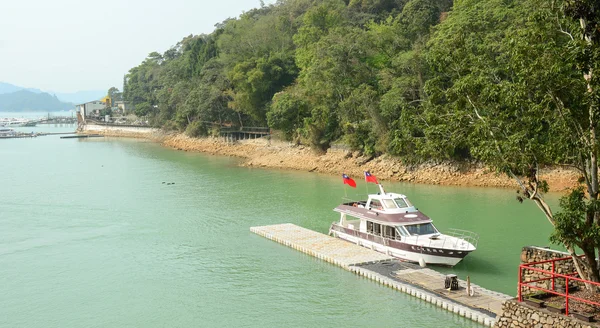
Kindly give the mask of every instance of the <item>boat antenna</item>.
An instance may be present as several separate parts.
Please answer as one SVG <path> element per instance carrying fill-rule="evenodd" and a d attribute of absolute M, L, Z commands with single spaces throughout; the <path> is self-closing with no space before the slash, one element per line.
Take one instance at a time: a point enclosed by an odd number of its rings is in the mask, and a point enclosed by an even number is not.
<path fill-rule="evenodd" d="M 382 184 L 379 183 L 378 186 L 380 190 L 381 194 L 381 195 L 385 195 L 385 191 L 382 185 Z"/>

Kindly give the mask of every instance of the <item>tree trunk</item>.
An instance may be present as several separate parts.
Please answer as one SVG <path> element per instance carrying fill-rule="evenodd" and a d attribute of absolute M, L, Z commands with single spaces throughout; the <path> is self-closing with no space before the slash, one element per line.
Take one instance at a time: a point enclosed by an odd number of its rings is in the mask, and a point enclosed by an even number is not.
<path fill-rule="evenodd" d="M 581 261 L 576 252 L 574 247 L 565 245 L 569 253 L 573 260 L 575 268 L 581 279 L 588 280 L 596 282 L 600 282 L 598 267 L 595 257 L 595 251 L 592 250 L 591 254 L 591 260 L 588 259 L 590 255 L 584 253 L 586 256 L 587 261 Z M 536 203 L 536 204 L 544 214 L 550 223 L 555 227 L 555 223 L 551 209 L 548 205 L 537 193 L 536 188 L 532 191 L 527 189 L 517 177 L 513 175 L 525 193 L 530 192 L 530 199 Z M 596 287 L 589 283 L 585 285 L 587 290 L 592 291 L 596 291 Z M 532 182 L 538 187 L 537 186 L 537 181 Z"/>
<path fill-rule="evenodd" d="M 600 276 L 598 272 L 598 270 L 593 270 L 597 268 L 598 264 L 596 258 L 596 253 L 594 248 L 592 247 L 591 246 L 589 250 L 583 250 L 584 253 L 586 257 L 586 269 L 589 269 L 588 280 L 595 282 L 600 282 Z"/>
<path fill-rule="evenodd" d="M 243 128 L 243 120 L 242 122 L 241 114 L 238 112 L 237 111 L 238 118 L 240 125 L 240 130 L 244 129 Z"/>

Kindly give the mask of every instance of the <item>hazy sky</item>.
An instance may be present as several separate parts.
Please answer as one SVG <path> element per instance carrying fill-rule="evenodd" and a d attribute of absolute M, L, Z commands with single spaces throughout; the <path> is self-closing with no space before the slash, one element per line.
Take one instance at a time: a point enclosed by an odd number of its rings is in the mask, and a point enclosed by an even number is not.
<path fill-rule="evenodd" d="M 123 75 L 131 68 L 138 65 L 152 51 L 163 52 L 186 36 L 213 32 L 215 24 L 231 17 L 237 17 L 244 11 L 260 6 L 259 0 L 186 0 L 4 0 L 0 0 L 0 81 L 28 87 L 59 92 L 72 92 L 82 90 L 106 90 L 112 86 L 122 88 Z M 266 0 L 267 5 L 275 0 Z"/>

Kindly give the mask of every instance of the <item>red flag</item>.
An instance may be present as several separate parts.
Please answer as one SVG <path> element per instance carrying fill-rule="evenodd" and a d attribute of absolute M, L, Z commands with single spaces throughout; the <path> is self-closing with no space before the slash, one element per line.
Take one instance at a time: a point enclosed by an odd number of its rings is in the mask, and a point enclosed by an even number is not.
<path fill-rule="evenodd" d="M 354 188 L 356 188 L 356 182 L 351 178 L 348 175 L 344 174 L 342 175 L 343 179 L 343 183 L 348 185 Z"/>
<path fill-rule="evenodd" d="M 367 182 L 371 182 L 377 184 L 378 184 L 377 178 L 368 171 L 366 171 L 364 172 L 365 176 L 365 181 Z"/>

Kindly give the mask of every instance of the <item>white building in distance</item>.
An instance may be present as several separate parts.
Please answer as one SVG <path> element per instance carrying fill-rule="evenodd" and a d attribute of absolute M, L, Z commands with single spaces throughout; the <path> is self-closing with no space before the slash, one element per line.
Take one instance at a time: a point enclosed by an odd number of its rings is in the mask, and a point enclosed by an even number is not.
<path fill-rule="evenodd" d="M 80 113 L 83 118 L 90 117 L 99 116 L 100 110 L 104 109 L 106 106 L 104 102 L 97 100 L 98 101 L 93 101 L 82 104 L 80 104 L 76 105 L 76 110 Z"/>

